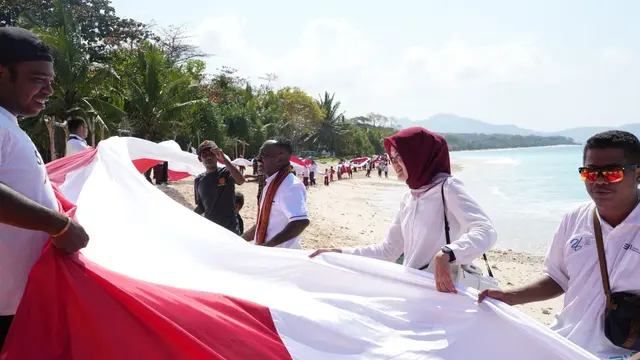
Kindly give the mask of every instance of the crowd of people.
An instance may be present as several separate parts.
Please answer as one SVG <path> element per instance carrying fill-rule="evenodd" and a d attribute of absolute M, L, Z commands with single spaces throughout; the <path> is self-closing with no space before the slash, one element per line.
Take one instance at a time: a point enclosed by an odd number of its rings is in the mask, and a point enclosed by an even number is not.
<path fill-rule="evenodd" d="M 477 300 L 492 298 L 513 305 L 545 300 L 565 294 L 565 303 L 552 330 L 592 353 L 628 359 L 640 348 L 640 281 L 640 206 L 640 141 L 633 134 L 622 131 L 609 131 L 592 136 L 584 147 L 583 166 L 577 169 L 592 200 L 564 216 L 547 254 L 543 273 L 537 281 L 510 289 L 493 288 L 482 291 Z M 31 139 L 19 126 L 18 117 L 39 115 L 52 92 L 53 58 L 48 47 L 34 34 L 20 28 L 0 28 L 0 348 L 8 331 L 24 290 L 29 273 L 50 237 L 55 247 L 69 255 L 87 246 L 89 236 L 80 223 L 60 212 L 43 161 Z M 448 146 L 444 138 L 423 128 L 408 128 L 384 140 L 390 164 L 408 188 L 384 241 L 380 244 L 347 249 L 317 249 L 309 257 L 334 252 L 400 262 L 403 266 L 432 272 L 439 292 L 456 293 L 453 271 L 471 262 L 496 245 L 497 234 L 491 220 L 451 172 Z M 196 212 L 259 246 L 301 249 L 300 236 L 310 224 L 306 203 L 306 184 L 295 176 L 290 162 L 292 147 L 287 140 L 268 140 L 261 146 L 254 175 L 243 175 L 212 141 L 204 141 L 197 150 L 197 155 L 207 170 L 194 181 Z M 246 231 L 239 213 L 245 198 L 236 193 L 235 187 L 248 180 L 261 183 L 257 221 Z M 77 122 L 69 140 L 68 151 L 80 151 L 86 144 L 86 123 Z M 309 167 L 309 185 L 314 184 L 317 168 Z M 387 162 L 377 170 L 387 176 Z M 604 295 L 602 278 L 611 291 Z M 325 183 L 333 174 L 325 171 Z M 218 167 L 218 160 L 224 161 L 225 167 Z"/>

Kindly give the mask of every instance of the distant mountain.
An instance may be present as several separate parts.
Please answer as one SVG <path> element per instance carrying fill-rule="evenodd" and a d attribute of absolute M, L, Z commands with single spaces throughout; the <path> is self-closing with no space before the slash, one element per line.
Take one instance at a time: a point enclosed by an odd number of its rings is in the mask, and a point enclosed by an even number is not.
<path fill-rule="evenodd" d="M 462 117 L 450 114 L 437 114 L 425 120 L 415 121 L 404 118 L 397 120 L 399 126 L 403 128 L 414 126 L 420 126 L 439 133 L 466 133 L 519 135 L 558 136 L 569 137 L 579 143 L 584 143 L 591 136 L 599 132 L 615 129 L 626 130 L 640 137 L 640 124 L 631 124 L 618 127 L 578 127 L 555 132 L 541 132 L 523 128 L 513 125 L 507 125 L 491 124 L 475 119 Z"/>

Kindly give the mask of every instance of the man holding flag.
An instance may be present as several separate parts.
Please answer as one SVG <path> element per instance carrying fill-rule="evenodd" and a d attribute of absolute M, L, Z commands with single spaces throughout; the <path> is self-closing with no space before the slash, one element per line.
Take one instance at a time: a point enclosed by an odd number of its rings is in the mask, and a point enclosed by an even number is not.
<path fill-rule="evenodd" d="M 262 193 L 256 224 L 242 236 L 246 241 L 254 241 L 256 245 L 275 247 L 281 247 L 301 249 L 300 236 L 310 223 L 306 205 L 306 190 L 304 185 L 297 177 L 293 175 L 290 160 L 293 151 L 291 143 L 286 140 L 269 140 L 264 143 L 256 160 L 261 163 L 267 177 L 265 186 Z"/>
<path fill-rule="evenodd" d="M 45 104 L 53 91 L 51 85 L 54 76 L 53 61 L 49 47 L 34 34 L 23 29 L 11 27 L 0 28 L 0 350 L 7 335 L 22 296 L 31 269 L 38 259 L 47 241 L 51 236 L 53 245 L 67 253 L 72 253 L 86 246 L 89 238 L 82 226 L 69 217 L 58 212 L 58 204 L 41 156 L 30 138 L 18 125 L 18 116 L 36 116 L 45 108 Z"/>

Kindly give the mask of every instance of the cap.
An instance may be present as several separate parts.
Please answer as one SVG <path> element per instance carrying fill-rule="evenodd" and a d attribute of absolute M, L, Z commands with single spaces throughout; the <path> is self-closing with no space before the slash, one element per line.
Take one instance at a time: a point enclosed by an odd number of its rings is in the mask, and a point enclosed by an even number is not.
<path fill-rule="evenodd" d="M 29 61 L 44 61 L 53 62 L 52 50 L 48 45 L 32 32 L 18 27 L 0 27 L 0 65 L 8 65 L 20 62 Z"/>
<path fill-rule="evenodd" d="M 204 151 L 208 149 L 214 149 L 218 148 L 218 147 L 214 141 L 208 140 L 204 140 L 200 145 L 197 150 L 197 154 L 199 155 L 202 151 Z"/>

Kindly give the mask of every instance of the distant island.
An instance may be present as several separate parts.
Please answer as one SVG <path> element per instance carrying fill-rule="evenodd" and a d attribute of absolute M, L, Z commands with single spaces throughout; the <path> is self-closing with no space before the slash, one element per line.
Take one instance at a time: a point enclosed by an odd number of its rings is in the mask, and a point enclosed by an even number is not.
<path fill-rule="evenodd" d="M 569 137 L 559 136 L 516 135 L 496 134 L 470 134 L 448 133 L 441 133 L 446 139 L 449 146 L 449 150 L 453 151 L 468 150 L 483 150 L 490 149 L 513 148 L 535 147 L 561 145 L 574 145 L 578 144 Z"/>
<path fill-rule="evenodd" d="M 628 131 L 638 136 L 640 135 L 640 124 L 630 124 L 618 127 L 613 126 L 607 127 L 605 126 L 583 127 L 572 128 L 560 131 L 550 132 L 544 132 L 521 128 L 517 126 L 509 124 L 493 124 L 470 118 L 463 117 L 451 114 L 437 114 L 427 119 L 415 121 L 405 118 L 395 119 L 397 124 L 401 128 L 406 128 L 412 126 L 420 126 L 438 133 L 448 133 L 457 134 L 459 133 L 521 135 L 526 137 L 528 135 L 535 135 L 539 137 L 561 137 L 570 138 L 579 143 L 584 143 L 591 136 L 603 131 L 617 129 Z"/>

